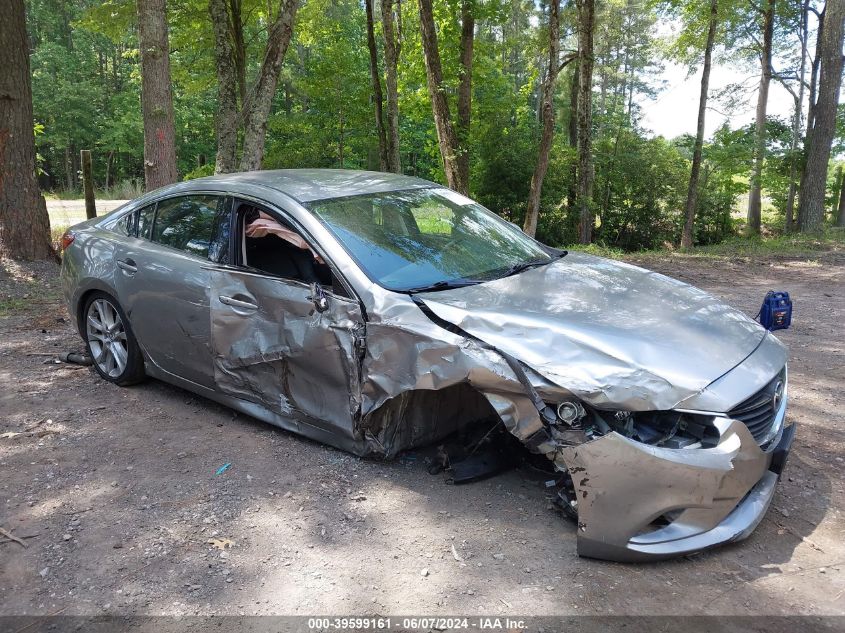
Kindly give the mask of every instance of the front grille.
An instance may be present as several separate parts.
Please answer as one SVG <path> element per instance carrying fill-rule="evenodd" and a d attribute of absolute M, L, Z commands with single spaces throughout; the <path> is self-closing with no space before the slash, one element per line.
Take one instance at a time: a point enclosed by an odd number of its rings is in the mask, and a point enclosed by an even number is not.
<path fill-rule="evenodd" d="M 730 418 L 742 421 L 747 427 L 754 439 L 760 444 L 767 438 L 775 418 L 781 400 L 777 399 L 775 395 L 780 388 L 782 399 L 785 387 L 786 377 L 785 368 L 765 386 L 753 395 L 727 413 Z"/>

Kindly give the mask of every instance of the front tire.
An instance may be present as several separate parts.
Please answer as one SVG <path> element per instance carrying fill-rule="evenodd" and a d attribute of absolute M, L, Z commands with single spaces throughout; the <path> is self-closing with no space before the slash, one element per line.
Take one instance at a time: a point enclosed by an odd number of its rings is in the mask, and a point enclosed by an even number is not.
<path fill-rule="evenodd" d="M 110 382 L 123 386 L 130 385 L 141 381 L 144 377 L 144 367 L 143 356 L 125 314 L 117 301 L 112 296 L 98 292 L 91 295 L 86 301 L 83 313 L 85 321 L 85 339 L 88 350 L 94 362 L 94 368 L 101 377 Z"/>

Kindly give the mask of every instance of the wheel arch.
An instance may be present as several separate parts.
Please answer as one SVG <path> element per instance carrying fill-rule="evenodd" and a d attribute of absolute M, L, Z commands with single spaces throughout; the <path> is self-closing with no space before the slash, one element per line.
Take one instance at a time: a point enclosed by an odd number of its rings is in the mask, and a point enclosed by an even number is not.
<path fill-rule="evenodd" d="M 80 290 L 73 306 L 73 315 L 75 318 L 78 334 L 85 340 L 85 316 L 84 314 L 85 306 L 91 296 L 96 293 L 102 293 L 107 295 L 116 302 L 119 303 L 116 291 L 108 285 L 97 279 L 91 279 L 86 287 Z"/>

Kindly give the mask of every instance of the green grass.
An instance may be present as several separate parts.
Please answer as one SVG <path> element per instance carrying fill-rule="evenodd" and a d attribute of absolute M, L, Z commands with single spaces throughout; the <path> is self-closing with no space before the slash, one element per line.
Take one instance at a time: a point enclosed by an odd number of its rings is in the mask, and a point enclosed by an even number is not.
<path fill-rule="evenodd" d="M 735 237 L 718 244 L 696 248 L 690 254 L 703 256 L 724 257 L 728 256 L 735 257 L 775 256 L 794 257 L 814 257 L 824 252 L 845 247 L 845 230 L 829 229 L 823 233 L 817 234 L 792 234 L 769 237 Z"/>
<path fill-rule="evenodd" d="M 111 187 L 95 189 L 95 200 L 127 200 L 136 198 L 144 194 L 143 180 L 131 179 L 117 183 Z M 72 200 L 83 199 L 84 195 L 82 189 L 76 189 L 56 190 L 44 193 L 46 200 Z"/>
<path fill-rule="evenodd" d="M 28 299 L 18 298 L 8 298 L 6 299 L 0 299 L 0 317 L 4 317 L 22 312 L 24 312 L 32 302 Z"/>
<path fill-rule="evenodd" d="M 679 257 L 720 259 L 742 257 L 750 258 L 757 257 L 778 257 L 816 259 L 820 255 L 826 252 L 845 248 L 845 230 L 830 228 L 819 234 L 795 234 L 759 237 L 733 237 L 718 244 L 696 247 L 689 250 L 658 249 L 649 251 L 625 252 L 620 249 L 596 244 L 586 246 L 574 245 L 567 247 L 571 250 L 575 250 L 613 259 L 644 259 L 665 257 L 669 255 Z"/>

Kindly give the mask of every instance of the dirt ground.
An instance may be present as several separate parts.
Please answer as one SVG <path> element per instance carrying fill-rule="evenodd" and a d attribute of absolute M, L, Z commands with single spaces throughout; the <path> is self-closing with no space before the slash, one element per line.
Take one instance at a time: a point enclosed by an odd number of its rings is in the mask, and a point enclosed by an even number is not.
<path fill-rule="evenodd" d="M 631 614 L 845 614 L 845 491 L 843 487 L 845 424 L 843 420 L 845 253 L 840 249 L 806 259 L 696 259 L 673 256 L 647 259 L 643 264 L 699 286 L 754 315 L 766 289 L 788 289 L 796 304 L 793 329 L 777 335 L 790 347 L 790 417 L 801 426 L 772 510 L 746 542 L 669 562 L 626 565 L 577 558 L 573 524 L 555 513 L 535 475 L 519 469 L 473 485 L 449 486 L 441 476 L 430 476 L 419 453 L 393 462 L 366 461 L 279 430 L 155 380 L 127 389 L 101 381 L 92 370 L 55 362 L 58 352 L 80 348 L 80 340 L 66 322 L 54 266 L 22 268 L 3 264 L 0 280 L 0 525 L 27 545 L 0 538 L 0 615 L 41 614 L 488 614 L 492 615 Z"/>

